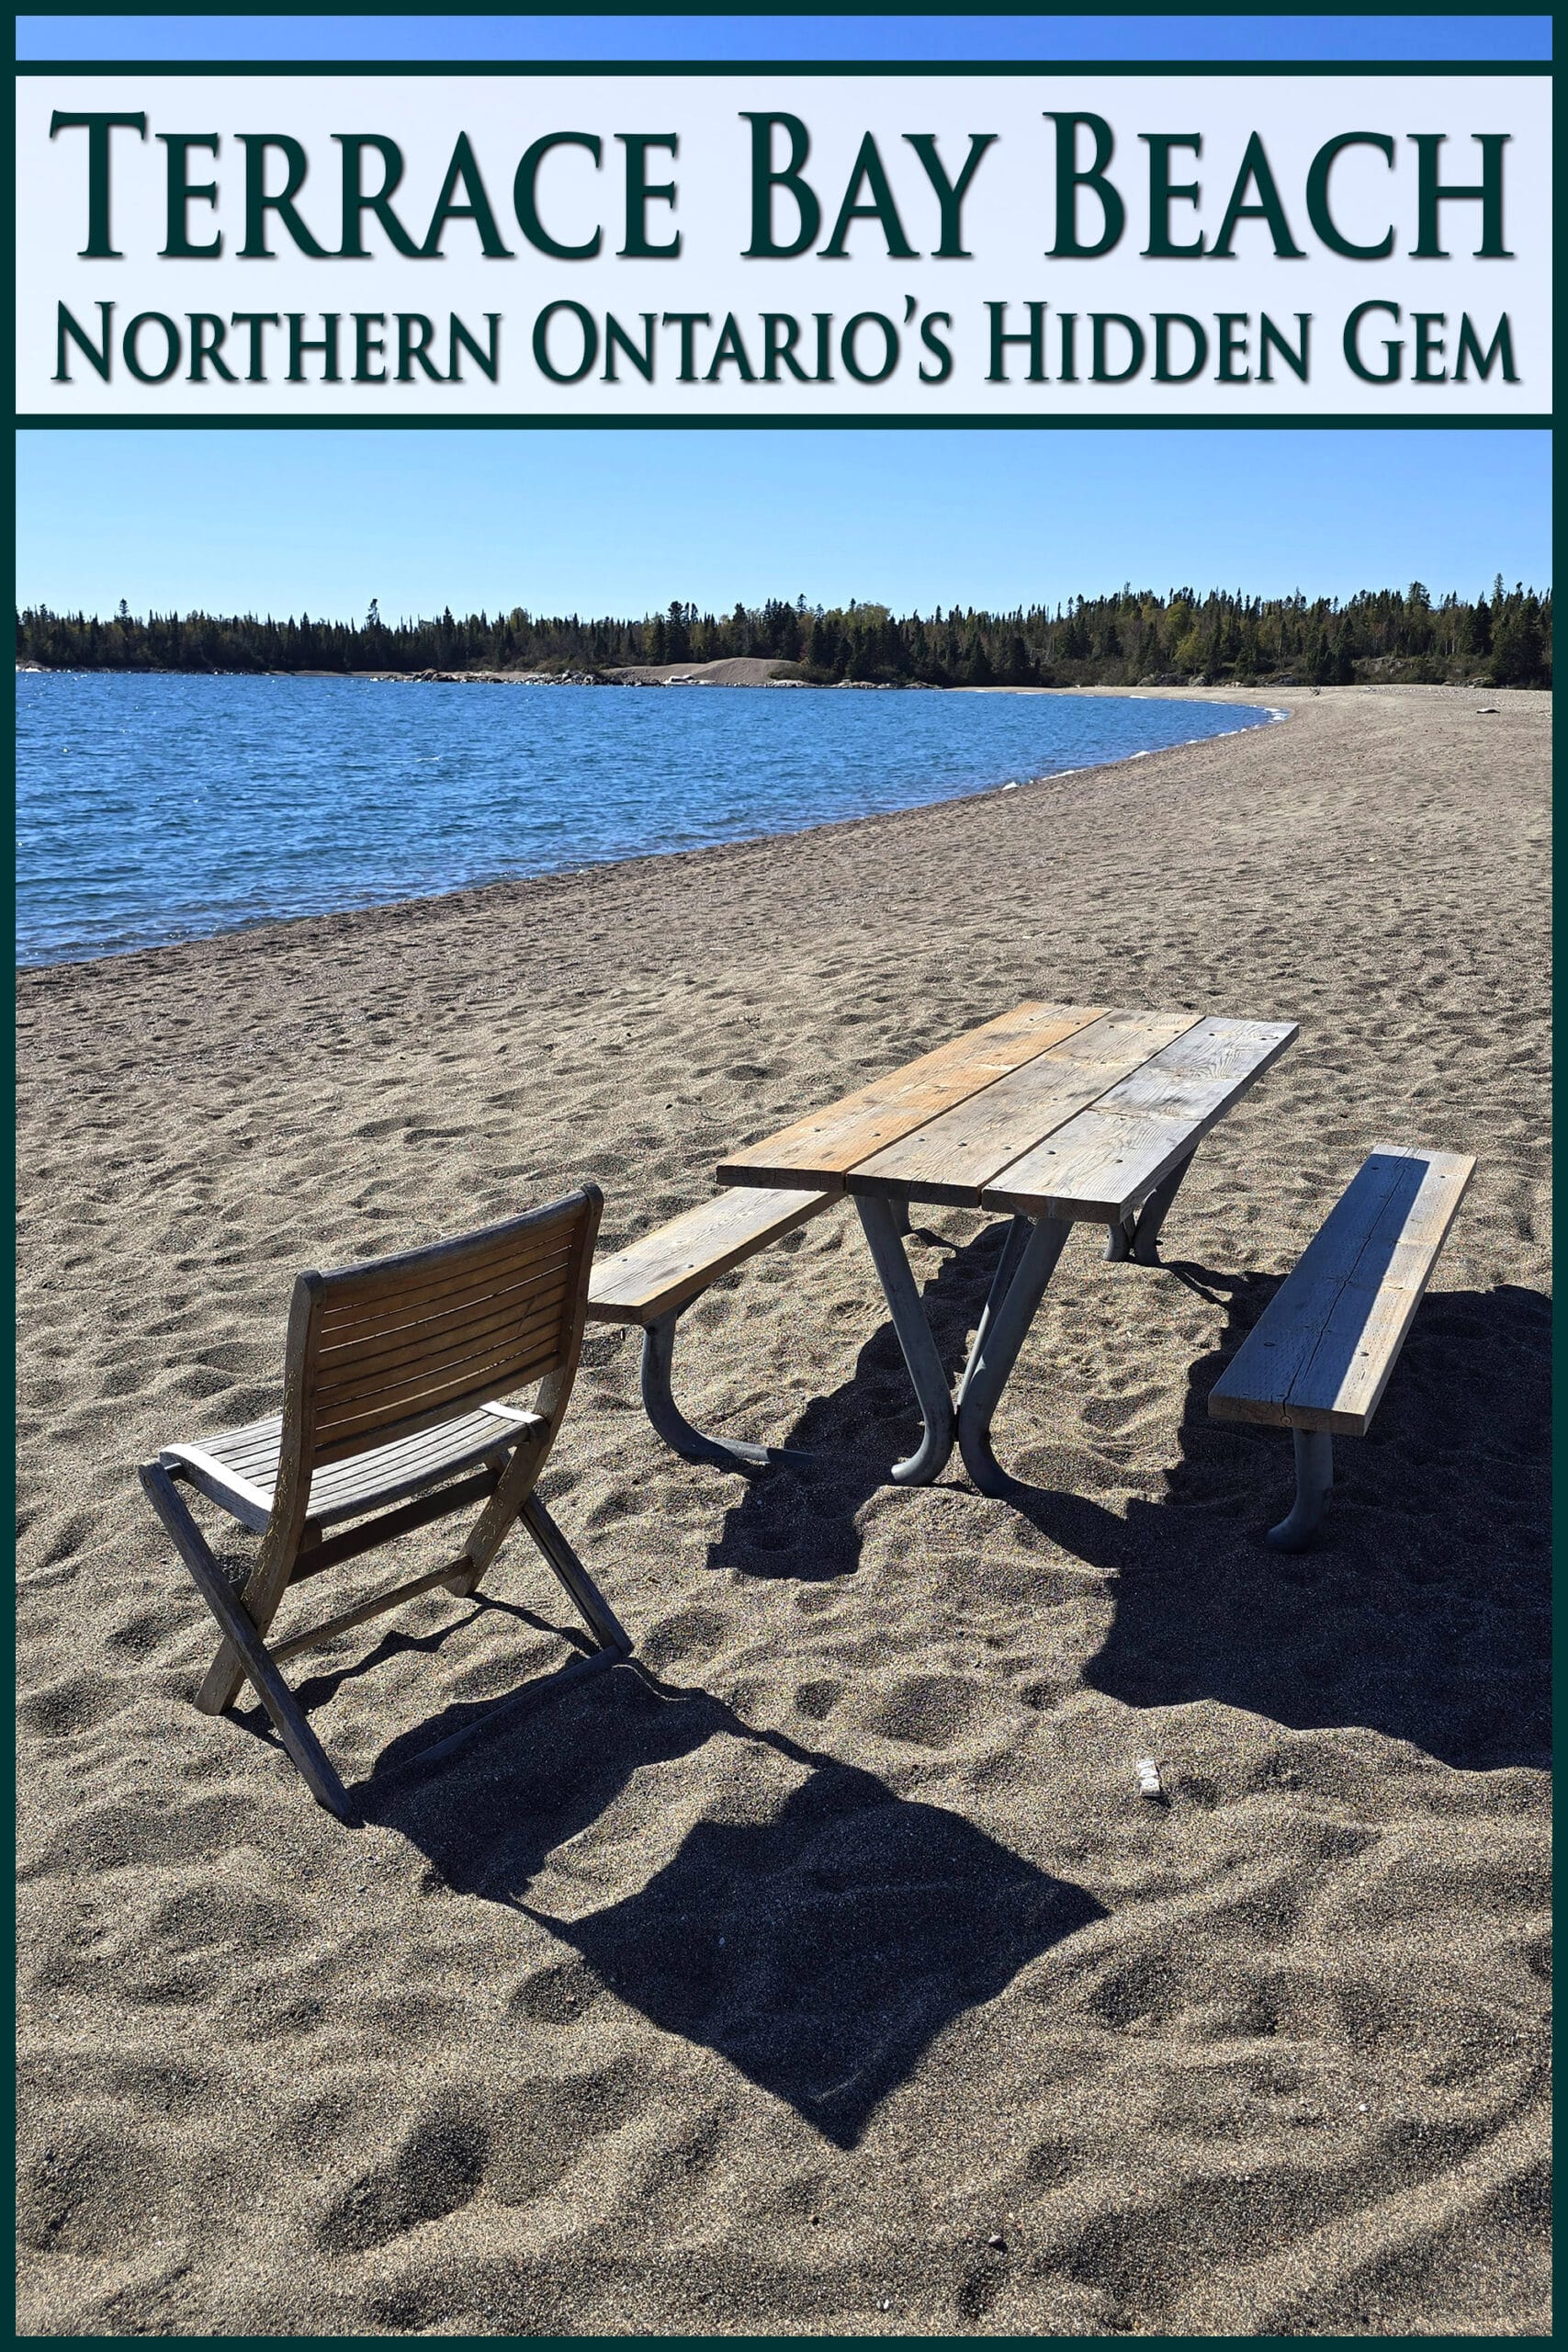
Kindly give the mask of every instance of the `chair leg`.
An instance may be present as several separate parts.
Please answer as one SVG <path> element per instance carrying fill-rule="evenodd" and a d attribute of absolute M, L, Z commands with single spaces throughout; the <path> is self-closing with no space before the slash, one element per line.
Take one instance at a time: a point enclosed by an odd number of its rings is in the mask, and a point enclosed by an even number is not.
<path fill-rule="evenodd" d="M 541 1438 L 526 1437 L 510 1453 L 497 1476 L 495 1487 L 463 1547 L 462 1564 L 446 1581 L 446 1589 L 461 1599 L 475 1592 L 517 1519 L 539 1469 Z"/>
<path fill-rule="evenodd" d="M 166 1470 L 158 1463 L 141 1465 L 140 1480 L 175 1548 L 270 1714 L 283 1746 L 318 1802 L 342 1820 L 350 1818 L 349 1800 L 340 1780 L 267 1651 L 259 1633 L 223 1575 Z"/>
<path fill-rule="evenodd" d="M 633 1645 L 564 1534 L 536 1495 L 530 1494 L 518 1515 L 602 1648 L 627 1657 Z"/>
<path fill-rule="evenodd" d="M 525 1440 L 513 1452 L 491 1498 L 464 1548 L 468 1569 L 446 1579 L 447 1588 L 461 1598 L 475 1592 L 514 1522 L 524 1525 L 603 1649 L 628 1655 L 633 1645 L 564 1535 L 531 1490 L 540 1466 L 538 1440 Z"/>
<path fill-rule="evenodd" d="M 1287 1518 L 1267 1531 L 1265 1541 L 1274 1549 L 1290 1553 L 1303 1550 L 1322 1521 L 1333 1483 L 1332 1433 L 1297 1429 L 1292 1431 L 1296 1476 L 1296 1498 Z"/>
<path fill-rule="evenodd" d="M 264 1556 L 253 1568 L 239 1596 L 249 1622 L 265 1635 L 293 1574 L 297 1560 L 320 1544 L 320 1534 L 307 1534 L 294 1559 L 282 1553 L 269 1560 Z M 234 1645 L 226 1641 L 220 1647 L 195 1697 L 199 1711 L 217 1715 L 234 1703 L 246 1670 Z"/>

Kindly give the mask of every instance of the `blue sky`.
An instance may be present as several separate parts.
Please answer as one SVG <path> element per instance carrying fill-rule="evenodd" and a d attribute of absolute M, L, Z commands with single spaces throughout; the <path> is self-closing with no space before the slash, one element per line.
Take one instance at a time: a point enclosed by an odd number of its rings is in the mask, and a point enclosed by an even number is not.
<path fill-rule="evenodd" d="M 17 17 L 17 55 L 28 59 L 153 59 L 157 56 L 254 59 L 412 59 L 506 56 L 510 59 L 682 59 L 686 56 L 882 59 L 1029 56 L 1186 59 L 1540 59 L 1552 53 L 1550 13 L 1392 17 L 1357 12 L 1340 17 L 1203 17 L 1200 14 L 1057 14 L 1043 8 L 1038 17 L 990 17 L 954 10 L 950 17 L 859 17 L 847 11 L 815 17 L 590 17 L 527 12 L 517 17 Z"/>
<path fill-rule="evenodd" d="M 1552 54 L 1551 14 L 1440 14 L 1437 17 L 1381 17 L 1358 11 L 1342 17 L 1211 17 L 1056 14 L 1043 8 L 1039 16 L 859 17 L 850 12 L 812 17 L 578 17 L 537 13 L 511 17 L 17 17 L 17 59 L 748 59 L 752 56 L 807 59 L 998 59 L 1050 55 L 1052 59 L 1542 59 Z"/>
<path fill-rule="evenodd" d="M 1305 431 L 1269 433 L 23 433 L 18 447 L 18 596 L 62 609 L 247 609 L 355 617 L 376 595 L 387 615 L 458 608 L 646 612 L 680 596 L 714 608 L 776 594 L 823 602 L 1012 605 L 1135 583 L 1340 594 L 1421 577 L 1434 592 L 1477 593 L 1497 571 L 1543 586 L 1550 579 L 1550 443 L 1544 433 Z M 25 57 L 831 57 L 1542 58 L 1551 52 L 1545 16 L 604 17 L 543 14 L 508 17 L 21 17 L 17 52 Z"/>
<path fill-rule="evenodd" d="M 830 604 L 854 598 L 928 610 L 936 603 L 1005 607 L 1137 583 L 1337 594 L 1421 579 L 1436 593 L 1488 588 L 1495 571 L 1542 586 L 1550 581 L 1549 439 L 1536 431 L 1304 431 L 577 432 L 28 432 L 18 436 L 18 595 L 62 610 L 205 608 L 358 617 L 375 595 L 389 616 L 442 608 L 645 613 L 679 596 L 712 609 L 774 595 Z"/>
<path fill-rule="evenodd" d="M 204 58 L 358 60 L 412 58 L 631 59 L 635 58 L 1088 59 L 1542 59 L 1551 55 L 1551 20 L 1548 15 L 1303 16 L 1273 12 L 1257 17 L 1042 13 L 1037 17 L 968 15 L 921 17 L 833 15 L 781 17 L 581 16 L 542 11 L 510 17 L 219 16 L 18 17 L 17 54 L 22 59 Z"/>

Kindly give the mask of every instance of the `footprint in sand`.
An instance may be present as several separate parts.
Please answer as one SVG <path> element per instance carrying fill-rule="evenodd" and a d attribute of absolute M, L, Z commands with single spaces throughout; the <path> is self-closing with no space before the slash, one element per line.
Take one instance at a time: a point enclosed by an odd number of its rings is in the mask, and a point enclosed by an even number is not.
<path fill-rule="evenodd" d="M 975 1721 L 983 1704 L 982 1695 L 972 1684 L 953 1677 L 913 1676 L 900 1682 L 870 1718 L 872 1726 L 886 1737 L 935 1750 L 955 1745 Z"/>
<path fill-rule="evenodd" d="M 378 2247 L 423 2223 L 442 2219 L 467 2204 L 480 2188 L 489 2145 L 489 2131 L 475 2119 L 452 2114 L 431 2117 L 413 2129 L 389 2165 L 363 2174 L 329 2211 L 318 2227 L 317 2241 L 324 2251 L 359 2253 Z"/>
<path fill-rule="evenodd" d="M 56 1739 L 74 1736 L 110 1718 L 128 1702 L 125 1691 L 117 1683 L 90 1672 L 42 1688 L 27 1694 L 18 1703 L 18 1719 L 24 1729 L 47 1738 Z"/>

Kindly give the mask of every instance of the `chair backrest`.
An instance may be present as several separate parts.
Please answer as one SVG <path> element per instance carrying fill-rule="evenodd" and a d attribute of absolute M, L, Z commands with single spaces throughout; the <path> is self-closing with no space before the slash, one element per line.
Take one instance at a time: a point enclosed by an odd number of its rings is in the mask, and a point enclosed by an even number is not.
<path fill-rule="evenodd" d="M 594 1241 L 604 1204 L 597 1186 L 587 1185 L 547 1206 L 454 1240 L 328 1273 L 308 1272 L 298 1277 L 291 1310 L 285 1374 L 284 1425 L 275 1515 L 293 1501 L 301 1511 L 311 1470 L 428 1429 L 539 1381 L 551 1381 L 551 1418 L 559 1418 L 580 1354 Z"/>

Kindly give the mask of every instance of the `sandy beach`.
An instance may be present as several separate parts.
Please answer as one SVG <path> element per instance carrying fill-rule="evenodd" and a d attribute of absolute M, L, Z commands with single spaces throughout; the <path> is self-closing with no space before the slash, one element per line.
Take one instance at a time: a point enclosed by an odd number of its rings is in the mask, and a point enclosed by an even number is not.
<path fill-rule="evenodd" d="M 245 933 L 20 977 L 21 2328 L 37 2335 L 747 2334 L 1531 2335 L 1548 2332 L 1548 696 L 1485 689 L 1251 690 L 1290 721 L 1015 790 L 789 837 Z M 1105 1264 L 1097 1231 L 1072 1239 L 996 1425 L 1019 1499 L 884 1483 L 919 1419 L 853 1213 L 839 1207 L 715 1288 L 682 1322 L 676 1387 L 694 1420 L 814 1453 L 753 1486 L 671 1457 L 641 1415 L 633 1339 L 594 1331 L 543 1492 L 637 1644 L 637 1663 L 555 1688 L 565 1622 L 543 1563 L 515 1539 L 476 1607 L 437 1593 L 292 1670 L 367 1821 L 347 1830 L 314 1806 L 246 1692 L 236 1719 L 193 1710 L 214 1632 L 133 1477 L 158 1444 L 272 1411 L 293 1275 L 459 1232 L 596 1178 L 608 1248 L 705 1195 L 720 1155 L 1028 997 L 1298 1021 L 1301 1039 L 1204 1147 L 1165 1232 L 1163 1271 Z M 1341 1443 L 1328 1532 L 1293 1561 L 1258 1540 L 1291 1493 L 1289 1440 L 1206 1418 L 1207 1390 L 1370 1148 L 1385 1140 L 1474 1153 L 1478 1171 L 1371 1435 Z M 946 1360 L 960 1363 L 1001 1242 L 996 1219 L 919 1210 L 911 1256 Z M 540 1690 L 431 1772 L 409 1753 L 535 1679 Z M 332 1600 L 442 1558 L 440 1529 L 332 1577 Z M 1161 1761 L 1169 1803 L 1139 1799 L 1142 1758 Z"/>

